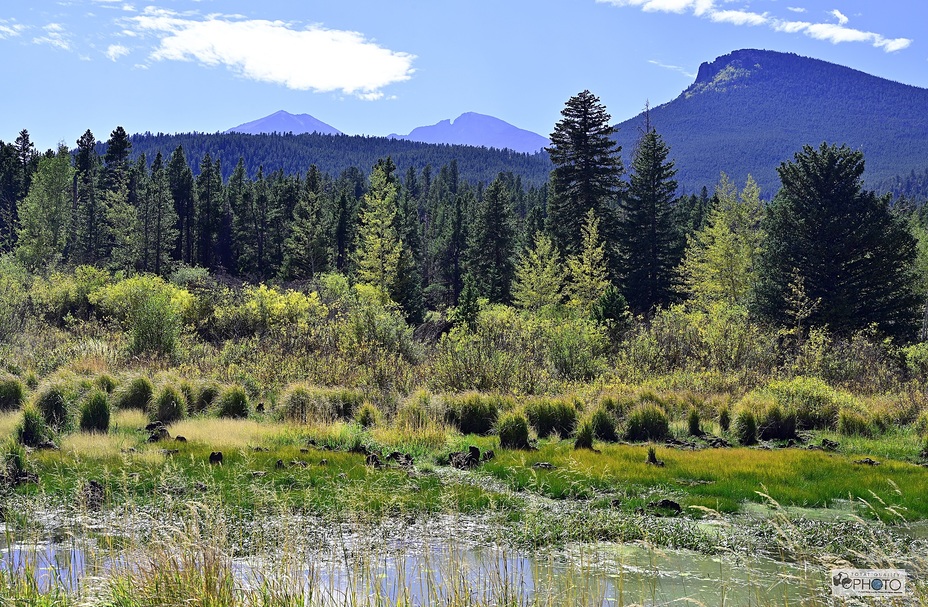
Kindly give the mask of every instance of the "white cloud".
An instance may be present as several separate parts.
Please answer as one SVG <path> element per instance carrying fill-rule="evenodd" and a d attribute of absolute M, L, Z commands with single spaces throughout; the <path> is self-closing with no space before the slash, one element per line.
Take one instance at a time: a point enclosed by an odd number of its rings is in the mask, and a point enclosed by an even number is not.
<path fill-rule="evenodd" d="M 384 48 L 357 32 L 328 29 L 315 25 L 300 30 L 282 21 L 240 20 L 220 15 L 211 15 L 201 21 L 162 9 L 148 8 L 142 14 L 130 19 L 137 31 L 154 34 L 160 38 L 159 46 L 152 52 L 150 58 L 156 61 L 195 61 L 208 66 L 222 65 L 246 78 L 258 81 L 280 84 L 292 89 L 325 92 L 339 91 L 365 99 L 378 99 L 382 97 L 381 88 L 393 83 L 408 80 L 413 72 L 413 55 Z"/>
<path fill-rule="evenodd" d="M 18 37 L 27 27 L 21 24 L 11 22 L 6 20 L 0 19 L 0 39 L 4 39 L 12 37 Z"/>
<path fill-rule="evenodd" d="M 683 67 L 674 65 L 666 64 L 656 60 L 649 60 L 648 62 L 659 67 L 670 70 L 678 72 L 690 78 L 695 78 L 698 74 L 687 72 Z"/>
<path fill-rule="evenodd" d="M 113 44 L 108 47 L 105 53 L 106 57 L 115 62 L 121 57 L 129 54 L 130 50 L 126 47 L 122 45 L 118 44 Z"/>
<path fill-rule="evenodd" d="M 768 23 L 768 18 L 766 14 L 760 14 L 746 11 L 734 10 L 726 10 L 722 11 L 713 11 L 709 16 L 712 21 L 723 23 L 730 23 L 736 25 L 746 25 L 753 26 L 762 25 Z"/>
<path fill-rule="evenodd" d="M 63 25 L 56 23 L 49 23 L 43 27 L 45 34 L 41 36 L 34 37 L 32 42 L 36 44 L 47 44 L 53 47 L 63 50 L 71 50 L 71 46 L 64 31 Z"/>
<path fill-rule="evenodd" d="M 868 43 L 887 52 L 894 52 L 905 49 L 912 44 L 912 40 L 907 38 L 887 38 L 877 33 L 846 27 L 849 19 L 837 9 L 830 11 L 829 15 L 837 19 L 838 23 L 819 23 L 785 20 L 772 17 L 767 12 L 759 13 L 743 10 L 725 10 L 717 8 L 715 0 L 596 0 L 597 3 L 610 4 L 621 7 L 637 7 L 644 11 L 655 12 L 691 13 L 695 16 L 709 19 L 715 22 L 732 24 L 739 26 L 756 26 L 765 25 L 778 32 L 795 34 L 802 33 L 814 39 L 831 42 L 835 44 L 849 42 Z M 796 13 L 805 13 L 807 9 L 799 7 L 785 7 L 790 11 Z M 727 3 L 733 0 L 719 0 Z"/>

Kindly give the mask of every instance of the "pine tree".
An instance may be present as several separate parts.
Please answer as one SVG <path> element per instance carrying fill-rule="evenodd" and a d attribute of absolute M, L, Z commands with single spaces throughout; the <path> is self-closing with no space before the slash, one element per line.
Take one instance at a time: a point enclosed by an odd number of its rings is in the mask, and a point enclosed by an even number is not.
<path fill-rule="evenodd" d="M 560 304 L 562 300 L 563 272 L 559 259 L 559 254 L 550 237 L 541 232 L 536 233 L 534 249 L 526 250 L 515 269 L 515 279 L 512 289 L 514 302 L 517 307 L 528 310 L 535 310 Z"/>
<path fill-rule="evenodd" d="M 115 190 L 125 184 L 129 169 L 129 156 L 131 149 L 131 141 L 122 126 L 118 126 L 111 133 L 104 156 L 105 170 L 103 182 L 104 189 Z"/>
<path fill-rule="evenodd" d="M 691 237 L 680 270 L 681 282 L 685 292 L 698 308 L 708 310 L 712 303 L 721 301 L 733 306 L 748 306 L 753 299 L 758 279 L 758 263 L 764 240 L 764 233 L 761 226 L 764 211 L 756 182 L 749 176 L 745 187 L 739 196 L 733 183 L 724 173 L 714 195 L 715 204 L 709 213 L 706 225 Z"/>
<path fill-rule="evenodd" d="M 166 168 L 164 164 L 162 154 L 158 152 L 153 163 L 147 192 L 148 196 L 148 206 L 151 217 L 150 225 L 151 261 L 150 270 L 159 275 L 166 273 L 172 264 L 172 252 L 175 248 L 177 237 L 177 217 Z"/>
<path fill-rule="evenodd" d="M 612 137 L 616 131 L 610 124 L 611 117 L 595 95 L 586 90 L 568 100 L 561 113 L 563 117 L 556 125 L 551 137 L 551 146 L 547 148 L 554 167 L 551 177 L 551 191 L 547 210 L 548 230 L 553 236 L 556 246 L 567 255 L 575 254 L 581 247 L 581 229 L 588 211 L 592 209 L 600 222 L 602 231 L 607 241 L 613 241 L 616 229 L 614 208 L 621 196 L 623 187 L 621 179 L 623 167 L 619 154 L 621 149 Z M 611 266 L 615 263 L 614 254 L 607 252 Z"/>
<path fill-rule="evenodd" d="M 808 326 L 826 327 L 836 335 L 846 335 L 874 324 L 886 335 L 907 338 L 914 334 L 918 316 L 913 265 L 916 255 L 916 243 L 902 219 L 890 211 L 888 200 L 863 189 L 864 158 L 862 152 L 823 143 L 818 149 L 808 146 L 778 168 L 782 189 L 767 209 L 764 224 L 767 240 L 762 257 L 757 309 L 775 322 L 786 324 L 791 285 L 801 286 L 805 300 L 817 303 L 808 315 Z"/>
<path fill-rule="evenodd" d="M 69 235 L 72 222 L 72 187 L 74 172 L 69 151 L 66 146 L 61 145 L 56 155 L 39 160 L 38 169 L 32 179 L 31 187 L 20 208 L 20 224 L 18 240 L 17 257 L 29 268 L 38 268 L 62 261 L 69 241 Z"/>
<path fill-rule="evenodd" d="M 599 221 L 591 208 L 587 214 L 585 223 L 582 229 L 582 237 L 580 253 L 567 258 L 568 281 L 565 289 L 569 305 L 587 314 L 600 299 L 610 285 L 605 258 L 605 246 L 599 235 Z"/>
<path fill-rule="evenodd" d="M 221 168 L 218 159 L 214 164 L 208 151 L 202 159 L 200 166 L 200 173 L 196 180 L 196 211 L 197 261 L 200 266 L 212 269 L 219 265 L 217 250 L 219 235 L 224 214 L 224 204 L 222 186 Z"/>
<path fill-rule="evenodd" d="M 355 262 L 358 281 L 378 288 L 387 297 L 397 277 L 397 268 L 403 247 L 396 229 L 396 223 L 398 188 L 393 173 L 395 166 L 389 158 L 377 162 L 372 171 L 370 190 L 365 196 L 360 218 L 360 224 L 355 251 Z"/>
<path fill-rule="evenodd" d="M 620 207 L 621 217 L 618 231 L 619 237 L 620 266 L 625 296 L 633 312 L 647 315 L 656 306 L 667 305 L 676 299 L 676 269 L 682 257 L 682 242 L 673 220 L 675 198 L 677 183 L 673 178 L 676 172 L 672 161 L 668 161 L 669 149 L 654 128 L 648 122 L 635 150 L 629 189 Z"/>
<path fill-rule="evenodd" d="M 175 248 L 174 257 L 186 264 L 191 265 L 195 262 L 195 221 L 196 217 L 194 177 L 186 159 L 184 151 L 182 146 L 178 146 L 171 155 L 168 164 L 167 172 L 169 185 L 175 204 L 175 212 L 178 218 L 177 230 L 179 234 Z"/>
<path fill-rule="evenodd" d="M 96 140 L 91 131 L 87 130 L 77 141 L 77 151 L 75 162 L 77 172 L 76 187 L 76 203 L 73 214 L 75 241 L 70 257 L 73 262 L 92 264 L 105 255 L 105 247 L 106 235 L 104 231 L 105 219 L 105 210 L 99 200 L 98 184 L 100 180 L 100 160 L 96 151 Z"/>
<path fill-rule="evenodd" d="M 294 210 L 289 234 L 286 240 L 281 276 L 290 279 L 308 279 L 328 269 L 331 245 L 325 220 L 323 207 L 325 199 L 321 174 L 316 165 L 312 165 L 309 170 L 298 202 Z"/>
<path fill-rule="evenodd" d="M 485 297 L 492 303 L 507 303 L 510 299 L 510 290 L 515 270 L 513 261 L 514 239 L 510 209 L 510 192 L 501 173 L 487 188 L 477 206 L 476 213 L 471 227 L 468 245 L 466 266 L 480 296 Z"/>

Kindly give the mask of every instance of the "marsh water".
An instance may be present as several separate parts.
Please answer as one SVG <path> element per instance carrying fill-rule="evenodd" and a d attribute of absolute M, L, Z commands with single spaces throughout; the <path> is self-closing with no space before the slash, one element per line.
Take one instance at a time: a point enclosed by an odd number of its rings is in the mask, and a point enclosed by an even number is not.
<path fill-rule="evenodd" d="M 238 583 L 247 588 L 278 583 L 285 577 L 288 586 L 301 588 L 311 603 L 339 605 L 398 604 L 430 605 L 476 601 L 494 604 L 524 604 L 533 600 L 542 605 L 754 605 L 819 603 L 828 590 L 823 572 L 763 557 L 711 556 L 687 550 L 660 549 L 640 544 L 587 544 L 532 551 L 481 544 L 462 534 L 410 534 L 402 539 L 377 539 L 362 533 L 349 536 L 339 534 L 339 541 L 329 544 L 317 537 L 285 554 L 231 555 L 230 566 Z M 11 532 L 0 534 L 1 568 L 31 569 L 43 588 L 54 586 L 87 596 L 99 591 L 107 573 L 118 567 L 134 567 L 137 554 L 105 535 L 61 531 L 18 538 Z"/>

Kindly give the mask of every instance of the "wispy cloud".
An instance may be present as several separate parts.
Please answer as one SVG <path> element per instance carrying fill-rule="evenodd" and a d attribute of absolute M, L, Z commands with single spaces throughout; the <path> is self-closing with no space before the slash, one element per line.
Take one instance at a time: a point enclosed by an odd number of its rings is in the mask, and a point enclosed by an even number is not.
<path fill-rule="evenodd" d="M 27 29 L 24 25 L 4 19 L 0 19 L 0 39 L 3 39 L 20 36 L 23 31 Z"/>
<path fill-rule="evenodd" d="M 649 60 L 648 62 L 659 67 L 673 71 L 678 72 L 690 78 L 695 78 L 697 74 L 688 72 L 686 69 L 680 66 L 666 64 L 656 60 Z"/>
<path fill-rule="evenodd" d="M 49 23 L 43 27 L 43 35 L 34 37 L 32 42 L 36 44 L 46 44 L 59 49 L 68 51 L 72 49 L 63 26 L 58 23 Z"/>
<path fill-rule="evenodd" d="M 125 46 L 118 44 L 114 44 L 109 46 L 105 52 L 106 57 L 115 62 L 121 57 L 130 53 L 130 49 Z"/>
<path fill-rule="evenodd" d="M 370 100 L 383 98 L 382 89 L 392 83 L 408 80 L 412 76 L 414 55 L 384 48 L 357 32 L 328 29 L 316 25 L 300 29 L 282 21 L 250 20 L 221 15 L 211 15 L 203 19 L 154 8 L 147 8 L 141 14 L 128 19 L 137 32 L 158 36 L 159 44 L 149 57 L 155 61 L 194 61 L 207 66 L 222 66 L 248 79 L 278 84 L 297 90 L 310 90 L 318 92 L 339 92 Z"/>
<path fill-rule="evenodd" d="M 766 26 L 775 31 L 787 33 L 801 33 L 814 39 L 826 41 L 833 43 L 856 42 L 868 43 L 887 52 L 895 52 L 911 46 L 912 40 L 907 38 L 888 38 L 880 34 L 848 27 L 849 18 L 836 9 L 828 13 L 839 23 L 798 21 L 776 18 L 767 12 L 759 13 L 746 10 L 730 10 L 720 9 L 716 0 L 595 0 L 599 3 L 610 4 L 621 7 L 630 6 L 649 12 L 691 13 L 695 16 L 709 19 L 715 22 L 744 26 Z M 790 12 L 805 13 L 806 9 L 798 7 L 786 7 Z"/>

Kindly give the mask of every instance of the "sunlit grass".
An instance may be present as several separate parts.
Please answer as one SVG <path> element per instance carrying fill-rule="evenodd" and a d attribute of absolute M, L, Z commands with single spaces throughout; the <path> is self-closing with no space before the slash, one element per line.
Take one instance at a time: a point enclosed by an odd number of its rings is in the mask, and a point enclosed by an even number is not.
<path fill-rule="evenodd" d="M 18 411 L 12 411 L 0 412 L 0 438 L 8 437 L 13 435 L 17 426 L 21 420 L 22 416 L 22 412 Z"/>

